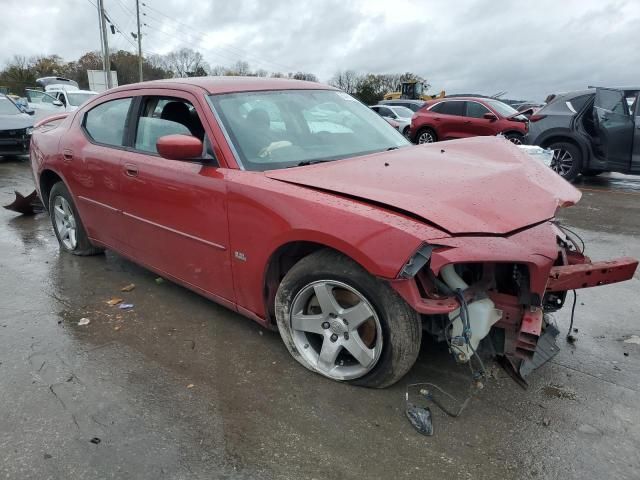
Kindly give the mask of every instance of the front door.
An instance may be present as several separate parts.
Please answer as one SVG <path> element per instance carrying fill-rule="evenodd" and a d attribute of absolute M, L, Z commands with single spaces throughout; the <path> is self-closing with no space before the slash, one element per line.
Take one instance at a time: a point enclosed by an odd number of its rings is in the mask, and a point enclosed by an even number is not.
<path fill-rule="evenodd" d="M 121 165 L 121 182 L 124 202 L 123 214 L 129 240 L 134 247 L 136 259 L 147 266 L 164 273 L 220 301 L 234 301 L 230 262 L 225 181 L 210 154 L 205 151 L 200 161 L 168 160 L 157 155 L 156 142 L 161 136 L 174 134 L 193 135 L 209 144 L 203 123 L 204 115 L 199 115 L 197 110 L 200 106 L 194 97 L 184 93 L 169 91 L 167 95 L 151 95 L 141 97 L 133 125 L 131 149 L 123 154 Z"/>
<path fill-rule="evenodd" d="M 629 107 L 624 91 L 620 90 L 604 88 L 597 88 L 594 106 L 594 116 L 597 139 L 596 143 L 599 147 L 600 152 L 606 160 L 608 169 L 621 172 L 628 172 L 630 168 L 633 138 L 634 134 L 634 120 L 629 111 Z"/>
<path fill-rule="evenodd" d="M 490 119 L 484 118 L 484 115 L 488 113 L 493 113 L 486 107 L 478 102 L 472 101 L 466 101 L 465 104 L 466 109 L 465 110 L 464 121 L 461 126 L 461 131 L 465 137 L 480 136 L 485 136 L 496 135 L 496 130 L 497 114 L 495 119 Z"/>

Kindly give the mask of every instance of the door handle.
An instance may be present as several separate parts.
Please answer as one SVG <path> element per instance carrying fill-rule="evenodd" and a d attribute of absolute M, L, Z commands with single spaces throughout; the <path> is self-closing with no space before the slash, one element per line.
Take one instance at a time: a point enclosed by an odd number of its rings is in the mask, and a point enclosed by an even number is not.
<path fill-rule="evenodd" d="M 71 161 L 73 158 L 73 153 L 72 151 L 68 149 L 64 149 L 62 154 L 65 161 Z"/>
<path fill-rule="evenodd" d="M 463 123 L 467 124 L 469 124 L 473 123 L 469 120 L 468 120 Z"/>
<path fill-rule="evenodd" d="M 136 177 L 138 174 L 138 168 L 135 164 L 128 163 L 124 164 L 124 174 L 130 177 Z"/>

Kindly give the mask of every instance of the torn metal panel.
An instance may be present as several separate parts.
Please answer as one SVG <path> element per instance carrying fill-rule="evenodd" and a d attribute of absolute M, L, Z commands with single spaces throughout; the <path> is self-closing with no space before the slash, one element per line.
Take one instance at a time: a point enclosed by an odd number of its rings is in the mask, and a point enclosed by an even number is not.
<path fill-rule="evenodd" d="M 4 206 L 5 209 L 17 212 L 26 215 L 32 215 L 46 211 L 42 203 L 35 190 L 27 196 L 24 196 L 18 192 L 14 191 L 16 199 L 12 203 Z"/>
<path fill-rule="evenodd" d="M 638 260 L 630 257 L 623 257 L 613 260 L 590 263 L 577 263 L 569 265 L 551 267 L 546 291 L 564 291 L 591 287 L 624 281 L 631 279 L 638 265 Z"/>

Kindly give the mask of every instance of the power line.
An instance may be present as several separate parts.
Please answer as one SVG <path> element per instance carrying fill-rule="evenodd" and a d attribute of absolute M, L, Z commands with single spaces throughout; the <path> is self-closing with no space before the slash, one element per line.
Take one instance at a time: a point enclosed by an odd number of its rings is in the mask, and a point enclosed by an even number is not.
<path fill-rule="evenodd" d="M 229 45 L 230 46 L 219 46 L 218 49 L 224 49 L 232 52 L 233 55 L 239 55 L 253 61 L 266 65 L 276 66 L 283 68 L 287 71 L 293 71 L 290 67 L 279 63 L 268 60 L 263 60 L 250 54 L 243 50 Z M 196 29 L 192 26 L 174 19 L 168 15 L 151 6 L 144 2 L 141 4 L 147 8 L 170 20 L 170 21 L 183 26 L 189 29 L 189 32 L 182 32 L 193 35 L 192 31 L 198 33 L 200 37 L 205 37 L 207 34 Z M 160 21 L 157 18 L 156 21 Z"/>

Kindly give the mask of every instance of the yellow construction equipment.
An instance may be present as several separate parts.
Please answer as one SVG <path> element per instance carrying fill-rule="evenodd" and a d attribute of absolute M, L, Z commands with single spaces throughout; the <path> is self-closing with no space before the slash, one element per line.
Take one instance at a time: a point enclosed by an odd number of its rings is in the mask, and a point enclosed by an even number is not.
<path fill-rule="evenodd" d="M 400 91 L 391 92 L 384 94 L 384 100 L 408 99 L 415 100 L 422 100 L 426 101 L 438 98 L 443 98 L 446 94 L 443 89 L 438 95 L 429 95 L 424 92 L 424 84 L 421 82 L 413 80 L 415 81 L 406 81 L 401 83 L 400 87 Z"/>

